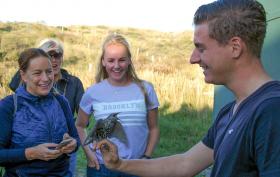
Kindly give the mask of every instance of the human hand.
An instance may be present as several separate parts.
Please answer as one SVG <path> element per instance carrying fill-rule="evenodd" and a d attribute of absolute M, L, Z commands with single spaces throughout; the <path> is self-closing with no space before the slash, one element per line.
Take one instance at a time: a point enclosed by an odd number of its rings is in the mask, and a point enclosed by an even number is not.
<path fill-rule="evenodd" d="M 87 154 L 87 163 L 88 167 L 95 168 L 98 170 L 100 169 L 100 166 L 97 158 L 95 152 L 90 151 L 92 152 L 88 153 Z"/>
<path fill-rule="evenodd" d="M 68 133 L 65 133 L 63 137 L 63 140 L 57 145 L 56 149 L 63 153 L 68 154 L 74 151 L 77 146 L 77 142 L 76 139 L 75 139 L 71 137 L 70 137 Z"/>
<path fill-rule="evenodd" d="M 112 169 L 118 169 L 120 166 L 122 162 L 118 155 L 118 151 L 116 145 L 109 141 L 110 140 L 105 139 L 103 140 L 94 145 L 94 150 L 100 149 L 101 152 L 103 157 L 104 162 L 107 168 Z"/>
<path fill-rule="evenodd" d="M 31 160 L 38 159 L 42 160 L 47 161 L 54 159 L 55 159 L 61 155 L 63 154 L 58 150 L 53 149 L 58 145 L 54 143 L 45 143 L 36 146 L 25 149 L 25 155 L 27 160 Z"/>

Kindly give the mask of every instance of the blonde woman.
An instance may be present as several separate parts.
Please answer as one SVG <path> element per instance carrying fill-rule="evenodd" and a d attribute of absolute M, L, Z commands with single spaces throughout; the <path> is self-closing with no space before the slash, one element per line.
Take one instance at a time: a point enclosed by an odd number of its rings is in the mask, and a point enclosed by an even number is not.
<path fill-rule="evenodd" d="M 116 34 L 111 34 L 105 40 L 102 49 L 102 53 L 98 67 L 98 72 L 96 76 L 96 83 L 87 90 L 83 96 L 80 105 L 76 125 L 81 142 L 84 142 L 86 135 L 86 128 L 91 115 L 97 120 L 106 118 L 109 114 L 119 112 L 118 117 L 123 126 L 128 139 L 128 147 L 116 138 L 111 138 L 112 141 L 117 144 L 120 156 L 125 159 L 129 159 L 150 158 L 157 143 L 159 138 L 158 117 L 158 108 L 159 104 L 158 99 L 152 84 L 139 79 L 134 69 L 131 57 L 131 54 L 128 42 L 123 36 Z M 92 144 L 91 145 L 83 147 L 88 161 L 87 176 L 89 177 L 98 176 L 103 177 L 108 176 L 112 177 L 116 176 L 125 176 L 129 177 L 130 175 L 109 170 L 104 165 L 100 151 L 95 152 L 91 150 Z"/>

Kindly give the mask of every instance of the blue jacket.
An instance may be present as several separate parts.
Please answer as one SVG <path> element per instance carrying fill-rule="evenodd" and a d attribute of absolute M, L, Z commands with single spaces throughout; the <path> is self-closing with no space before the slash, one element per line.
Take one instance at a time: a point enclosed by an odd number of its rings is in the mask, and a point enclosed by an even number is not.
<path fill-rule="evenodd" d="M 30 176 L 33 174 L 37 176 L 50 174 L 60 176 L 67 176 L 69 167 L 69 158 L 67 155 L 63 155 L 56 159 L 48 161 L 36 160 L 28 161 L 25 156 L 25 148 L 32 147 L 44 143 L 58 143 L 63 139 L 63 134 L 67 132 L 71 136 L 75 138 L 80 145 L 80 143 L 70 107 L 64 96 L 50 92 L 47 96 L 41 97 L 34 96 L 27 92 L 24 86 L 20 86 L 16 91 L 17 99 L 17 110 L 14 115 L 14 105 L 12 95 L 6 97 L 0 101 L 0 128 L 1 132 L 0 137 L 0 165 L 5 166 L 7 175 L 10 176 Z"/>

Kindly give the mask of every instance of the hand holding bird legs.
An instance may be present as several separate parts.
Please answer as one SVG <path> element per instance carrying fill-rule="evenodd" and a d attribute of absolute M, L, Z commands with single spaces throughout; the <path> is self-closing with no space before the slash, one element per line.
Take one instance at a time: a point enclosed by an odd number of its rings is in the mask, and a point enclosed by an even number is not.
<path fill-rule="evenodd" d="M 121 166 L 122 162 L 118 155 L 118 151 L 116 145 L 109 141 L 110 140 L 105 139 L 100 141 L 94 145 L 94 150 L 100 149 L 101 152 L 103 157 L 104 162 L 107 168 L 116 170 Z"/>

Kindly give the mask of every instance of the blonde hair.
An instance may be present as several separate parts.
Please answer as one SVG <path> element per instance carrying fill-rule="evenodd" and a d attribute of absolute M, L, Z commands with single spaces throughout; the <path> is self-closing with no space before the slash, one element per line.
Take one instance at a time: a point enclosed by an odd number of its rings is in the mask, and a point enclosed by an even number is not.
<path fill-rule="evenodd" d="M 130 62 L 127 72 L 127 77 L 133 82 L 137 84 L 140 88 L 144 96 L 145 100 L 146 106 L 150 104 L 150 102 L 148 98 L 147 92 L 144 85 L 143 80 L 140 79 L 137 75 L 133 64 L 131 59 L 132 55 L 131 56 L 130 46 L 128 42 L 122 35 L 115 33 L 108 35 L 104 41 L 102 47 L 102 53 L 99 59 L 99 62 L 97 68 L 97 73 L 95 77 L 96 82 L 98 83 L 107 78 L 108 78 L 108 73 L 107 73 L 105 68 L 102 64 L 102 59 L 103 61 L 106 50 L 105 52 L 107 46 L 113 44 L 119 44 L 123 45 L 126 49 L 127 53 L 127 57 L 129 58 Z"/>

